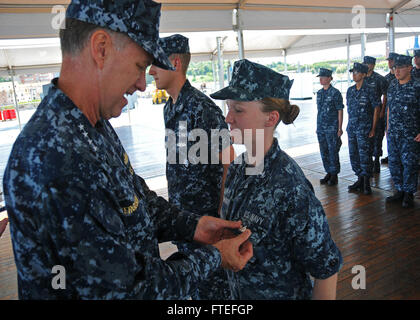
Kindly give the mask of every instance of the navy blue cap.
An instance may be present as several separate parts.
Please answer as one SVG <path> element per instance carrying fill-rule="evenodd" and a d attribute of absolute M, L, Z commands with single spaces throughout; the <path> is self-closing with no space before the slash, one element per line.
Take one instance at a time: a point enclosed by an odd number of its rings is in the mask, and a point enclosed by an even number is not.
<path fill-rule="evenodd" d="M 412 58 L 411 56 L 403 55 L 398 55 L 395 60 L 394 65 L 395 66 L 412 66 Z"/>
<path fill-rule="evenodd" d="M 168 57 L 172 54 L 181 54 L 190 53 L 189 43 L 189 39 L 186 37 L 179 34 L 175 34 L 170 36 L 161 38 L 159 40 L 159 45 L 161 46 L 165 53 Z"/>
<path fill-rule="evenodd" d="M 289 99 L 290 89 L 293 83 L 286 75 L 282 75 L 267 67 L 250 61 L 245 59 L 234 62 L 232 78 L 228 86 L 210 95 L 212 98 L 222 100 L 230 99 L 240 101 L 254 101 L 261 100 L 265 98 L 272 98 Z"/>
<path fill-rule="evenodd" d="M 154 64 L 162 68 L 175 70 L 163 50 L 158 44 L 159 34 L 159 26 L 161 4 L 148 0 L 137 1 L 133 0 L 72 0 L 66 11 L 66 18 L 70 18 L 86 22 L 118 32 L 124 33 L 147 52 L 154 57 Z"/>
<path fill-rule="evenodd" d="M 414 57 L 420 57 L 420 49 L 415 49 L 414 52 Z"/>
<path fill-rule="evenodd" d="M 324 68 L 320 68 L 319 75 L 318 73 L 317 77 L 331 77 L 332 75 L 332 70 L 331 70 Z"/>
<path fill-rule="evenodd" d="M 369 56 L 365 56 L 363 62 L 365 64 L 376 64 L 376 58 Z"/>
<path fill-rule="evenodd" d="M 395 59 L 398 55 L 397 53 L 393 52 L 391 52 L 386 60 L 395 60 Z"/>
<path fill-rule="evenodd" d="M 354 71 L 362 73 L 366 73 L 367 75 L 369 68 L 368 70 L 368 66 L 364 64 L 358 63 L 357 62 L 355 63 L 354 64 L 353 68 L 348 71 L 353 72 L 354 72 Z"/>

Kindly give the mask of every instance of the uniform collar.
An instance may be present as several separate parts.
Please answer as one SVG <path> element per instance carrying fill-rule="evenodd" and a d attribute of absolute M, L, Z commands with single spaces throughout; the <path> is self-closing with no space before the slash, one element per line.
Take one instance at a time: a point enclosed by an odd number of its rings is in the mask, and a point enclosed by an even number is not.
<path fill-rule="evenodd" d="M 54 78 L 51 82 L 52 86 L 48 94 L 53 95 L 53 99 L 62 99 L 64 103 L 57 105 L 57 108 L 65 108 L 71 110 L 70 115 L 76 122 L 81 122 L 77 125 L 81 125 L 89 131 L 101 128 L 104 126 L 104 120 L 100 118 L 96 123 L 95 127 L 92 127 L 91 123 L 83 113 L 65 93 L 58 88 L 58 82 L 59 78 Z"/>
<path fill-rule="evenodd" d="M 175 113 L 181 113 L 183 110 L 185 106 L 184 100 L 187 93 L 190 89 L 192 87 L 188 79 L 187 78 L 178 96 L 176 103 L 174 105 L 172 97 L 170 99 L 170 103 L 173 107 Z"/>
<path fill-rule="evenodd" d="M 259 170 L 255 168 L 257 172 L 262 172 L 259 174 L 255 175 L 256 177 L 261 178 L 265 178 L 267 175 L 267 171 L 271 168 L 273 163 L 278 156 L 281 152 L 281 149 L 278 143 L 278 142 L 277 138 L 273 137 L 273 142 L 270 148 L 264 157 L 264 162 L 263 160 L 264 167 Z M 246 159 L 248 158 L 248 154 L 246 151 L 243 158 L 243 169 L 245 170 L 246 167 L 252 167 L 246 163 Z M 261 164 L 258 166 L 262 166 L 262 162 Z"/>

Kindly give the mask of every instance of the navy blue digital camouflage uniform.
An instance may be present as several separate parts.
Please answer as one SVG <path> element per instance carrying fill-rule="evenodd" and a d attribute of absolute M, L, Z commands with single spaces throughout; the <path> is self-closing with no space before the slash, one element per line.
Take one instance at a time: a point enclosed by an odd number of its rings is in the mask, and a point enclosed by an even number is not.
<path fill-rule="evenodd" d="M 230 145 L 227 125 L 221 109 L 207 95 L 193 87 L 187 79 L 177 98 L 176 102 L 170 97 L 164 107 L 164 116 L 165 128 L 170 130 L 176 134 L 177 140 L 176 146 L 169 140 L 166 134 L 167 153 L 166 174 L 168 182 L 168 194 L 170 202 L 185 210 L 189 210 L 204 215 L 218 216 L 218 210 L 223 172 L 223 166 L 219 161 L 219 154 L 223 147 L 223 139 L 218 139 L 216 144 L 211 144 L 212 131 L 218 132 L 224 129 L 226 148 Z M 208 151 L 207 163 L 191 163 L 188 155 L 192 146 L 201 140 L 193 138 L 193 129 L 202 129 L 207 133 L 208 141 Z M 168 57 L 174 53 L 189 53 L 188 39 L 180 35 L 175 35 L 158 40 Z M 168 159 L 175 156 L 174 151 L 176 152 L 176 162 Z M 212 157 L 217 160 L 217 164 L 212 164 Z M 197 153 L 197 158 L 201 154 Z M 183 142 L 187 142 L 186 146 Z"/>
<path fill-rule="evenodd" d="M 164 116 L 165 128 L 171 130 L 176 136 L 176 144 L 165 136 L 165 141 L 167 145 L 167 152 L 166 175 L 168 183 L 168 194 L 169 202 L 184 210 L 188 210 L 201 215 L 219 216 L 218 209 L 220 201 L 220 193 L 223 174 L 223 166 L 219 159 L 219 152 L 230 145 L 228 128 L 221 110 L 209 97 L 194 87 L 186 80 L 177 98 L 176 102 L 170 97 L 164 107 Z M 190 140 L 188 136 L 192 137 L 195 129 L 201 129 L 205 131 L 208 138 L 207 163 L 192 163 L 188 155 L 192 147 L 201 138 Z M 188 38 L 181 35 L 176 34 L 171 36 L 159 39 L 159 43 L 169 58 L 170 54 L 182 54 L 189 53 L 189 47 Z M 224 299 L 229 292 L 222 285 L 216 286 L 220 291 L 209 290 L 214 283 L 215 279 L 203 280 L 198 290 L 192 295 L 193 299 Z M 224 139 L 218 139 L 215 144 L 211 144 L 212 131 L 216 133 L 224 132 Z M 190 250 L 189 244 L 185 249 L 182 243 L 175 242 L 179 251 Z M 217 279 L 223 278 L 224 270 L 219 270 Z M 176 156 L 176 163 L 170 163 L 169 158 Z M 218 161 L 212 165 L 212 156 Z M 197 156 L 202 155 L 198 152 Z"/>
<path fill-rule="evenodd" d="M 388 132 L 389 167 L 395 190 L 413 194 L 417 191 L 418 163 L 420 156 L 420 143 L 413 140 L 420 132 L 420 82 L 411 79 L 409 82 L 401 85 L 398 80 L 393 83 L 394 85 L 389 88 L 387 97 L 388 101 L 387 105 L 389 109 Z M 411 61 L 408 56 L 397 57 L 396 65 L 400 63 L 407 65 Z"/>
<path fill-rule="evenodd" d="M 180 299 L 188 297 L 195 289 L 200 281 L 220 266 L 220 255 L 215 247 L 209 246 L 201 247 L 165 262 L 160 259 L 158 243 L 171 240 L 191 240 L 198 220 L 201 216 L 188 213 L 168 204 L 165 200 L 149 190 L 143 179 L 135 175 L 127 155 L 116 134 L 108 121 L 100 120 L 94 128 L 82 113 L 63 92 L 54 87 L 44 99 L 14 144 L 4 176 L 4 190 L 18 275 L 19 299 L 52 299 L 56 298 L 91 299 Z M 66 290 L 53 290 L 51 286 L 52 268 L 56 265 L 63 265 L 66 269 Z"/>
<path fill-rule="evenodd" d="M 342 144 L 341 137 L 337 136 L 338 130 L 338 111 L 344 108 L 342 95 L 340 91 L 331 85 L 325 91 L 324 87 L 317 92 L 317 107 L 318 111 L 317 118 L 317 133 L 323 165 L 326 172 L 332 175 L 336 175 L 340 172 L 339 151 Z M 331 76 L 332 72 L 330 70 L 321 68 L 319 76 Z M 323 70 L 329 70 L 327 72 Z"/>
<path fill-rule="evenodd" d="M 373 71 L 371 75 L 365 77 L 364 82 L 371 86 L 372 90 L 377 96 L 379 100 L 382 100 L 382 96 L 386 95 L 386 91 L 388 86 L 386 79 L 377 72 Z M 385 133 L 386 123 L 386 118 L 385 115 L 382 119 L 379 116 L 376 124 L 374 140 L 373 145 L 373 156 L 378 159 L 383 155 L 382 144 L 383 138 Z M 372 57 L 367 56 L 363 59 L 365 64 L 376 64 L 376 59 Z"/>
<path fill-rule="evenodd" d="M 220 253 L 214 246 L 193 246 L 190 251 L 173 255 L 165 261 L 161 260 L 157 243 L 172 240 L 192 240 L 197 223 L 201 216 L 182 211 L 148 189 L 143 179 L 135 174 L 128 157 L 115 132 L 108 121 L 100 119 L 94 127 L 79 109 L 57 86 L 56 81 L 18 137 L 14 144 L 3 178 L 5 200 L 9 218 L 11 235 L 18 276 L 19 299 L 186 299 L 197 287 L 200 281 L 219 268 L 221 263 Z M 157 45 L 160 5 L 152 1 L 131 1 L 107 2 L 99 1 L 72 1 L 67 10 L 67 17 L 81 20 L 128 34 L 133 40 L 153 55 L 155 63 L 165 68 L 171 68 L 171 64 L 161 48 Z M 52 268 L 58 264 L 65 268 L 65 289 L 54 290 L 52 286 Z"/>
<path fill-rule="evenodd" d="M 231 164 L 225 184 L 225 190 L 222 208 L 222 217 L 231 220 L 241 219 L 243 225 L 252 230 L 250 240 L 253 245 L 254 256 L 245 268 L 237 273 L 227 272 L 233 299 L 312 299 L 312 285 L 309 275 L 319 279 L 325 279 L 338 272 L 342 264 L 341 254 L 331 237 L 327 220 L 321 204 L 314 194 L 313 187 L 297 164 L 279 146 L 275 137 L 272 145 L 264 159 L 264 172 L 259 175 L 246 175 L 246 155 L 242 155 L 242 165 Z"/>
<path fill-rule="evenodd" d="M 369 133 L 372 128 L 374 113 L 374 109 L 381 106 L 381 102 L 377 95 L 373 92 L 371 88 L 364 80 L 362 86 L 358 91 L 356 87 L 356 84 L 347 89 L 346 99 L 348 115 L 348 122 L 347 127 L 349 152 L 352 169 L 358 177 L 364 176 L 368 178 L 372 176 L 373 163 L 372 159 L 373 147 L 373 138 L 369 138 Z M 367 66 L 356 63 L 351 71 L 355 70 L 360 72 L 363 68 L 365 73 L 367 73 Z"/>
<path fill-rule="evenodd" d="M 241 155 L 230 165 L 226 179 L 221 216 L 229 220 L 241 220 L 243 225 L 252 230 L 251 239 L 254 255 L 243 270 L 236 273 L 228 272 L 229 285 L 233 299 L 310 299 L 312 295 L 312 285 L 309 275 L 319 279 L 325 279 L 338 272 L 342 264 L 342 258 L 339 250 L 331 238 L 327 220 L 321 204 L 314 194 L 313 187 L 295 161 L 279 148 L 277 139 L 273 138 L 273 143 L 259 168 L 252 167 L 260 174 L 250 174 L 246 171 L 250 168 L 247 153 Z M 285 76 L 277 73 L 264 66 L 244 60 L 235 62 L 232 79 L 229 86 L 211 95 L 215 99 L 230 99 L 244 101 L 253 101 L 269 97 L 288 99 L 292 82 Z M 277 85 L 267 86 L 271 81 Z"/>

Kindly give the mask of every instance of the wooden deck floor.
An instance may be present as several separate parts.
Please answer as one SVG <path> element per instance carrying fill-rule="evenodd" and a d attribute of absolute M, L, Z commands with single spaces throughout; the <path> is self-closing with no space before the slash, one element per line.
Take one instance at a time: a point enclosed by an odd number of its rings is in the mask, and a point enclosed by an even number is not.
<path fill-rule="evenodd" d="M 347 148 L 344 144 L 340 153 L 341 171 L 338 185 L 332 187 L 319 184 L 319 179 L 325 175 L 318 150 L 294 157 L 314 187 L 317 196 L 324 206 L 333 238 L 340 249 L 344 260 L 344 265 L 339 274 L 337 292 L 337 299 L 420 299 L 420 202 L 419 191 L 416 196 L 414 209 L 403 209 L 397 204 L 385 205 L 385 197 L 392 193 L 392 182 L 387 165 L 381 165 L 381 172 L 372 179 L 373 195 L 367 196 L 348 192 L 346 187 L 356 180 L 350 166 Z M 316 140 L 314 136 L 314 111 L 308 102 L 303 108 L 294 128 L 289 128 L 281 133 L 280 145 L 285 149 L 313 145 Z M 0 299 L 17 299 L 16 271 L 10 239 L 9 226 L 0 240 Z M 144 156 L 141 150 L 145 145 L 138 146 L 139 141 L 133 138 L 144 135 L 139 133 L 134 125 L 126 136 L 127 128 L 117 128 L 117 132 L 120 136 L 127 150 L 136 172 L 151 177 L 161 174 L 164 168 L 161 162 L 152 167 L 142 167 L 142 160 L 138 158 Z M 363 266 L 366 271 L 366 289 L 353 290 L 352 285 L 353 274 L 352 268 L 357 265 Z M 167 197 L 167 189 L 157 188 L 157 193 Z M 300 134 L 292 135 L 294 129 Z M 146 156 L 150 164 L 150 155 Z M 343 142 L 348 138 L 343 137 Z"/>

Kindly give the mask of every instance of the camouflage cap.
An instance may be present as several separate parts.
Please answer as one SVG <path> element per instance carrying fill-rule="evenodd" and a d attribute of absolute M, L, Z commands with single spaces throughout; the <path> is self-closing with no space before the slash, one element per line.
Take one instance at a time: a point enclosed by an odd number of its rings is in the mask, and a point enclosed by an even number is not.
<path fill-rule="evenodd" d="M 365 56 L 363 62 L 365 64 L 376 64 L 376 58 L 369 56 Z"/>
<path fill-rule="evenodd" d="M 411 56 L 403 55 L 398 55 L 395 60 L 394 66 L 412 66 L 412 58 Z"/>
<path fill-rule="evenodd" d="M 179 54 L 190 53 L 189 43 L 189 39 L 179 34 L 175 34 L 167 37 L 160 38 L 158 43 L 163 49 L 165 53 L 168 57 L 172 54 L 178 53 Z"/>
<path fill-rule="evenodd" d="M 332 70 L 331 70 L 324 68 L 320 68 L 319 75 L 318 73 L 317 77 L 331 77 L 332 75 Z"/>
<path fill-rule="evenodd" d="M 66 18 L 70 18 L 86 22 L 118 32 L 126 34 L 154 58 L 154 64 L 162 68 L 173 70 L 173 66 L 158 43 L 159 35 L 158 37 L 161 5 L 151 0 L 136 1 L 134 0 L 72 0 L 67 9 L 66 14 Z"/>
<path fill-rule="evenodd" d="M 413 53 L 414 53 L 414 57 L 420 57 L 420 49 L 415 49 Z"/>
<path fill-rule="evenodd" d="M 391 52 L 386 60 L 393 60 L 393 62 L 398 55 L 397 53 Z"/>
<path fill-rule="evenodd" d="M 214 99 L 224 100 L 229 99 L 241 101 L 252 101 L 261 100 L 267 97 L 289 99 L 289 94 L 293 81 L 286 76 L 276 72 L 268 67 L 252 62 L 246 59 L 242 59 L 234 63 L 232 78 L 228 86 L 210 95 Z"/>
<path fill-rule="evenodd" d="M 366 73 L 367 75 L 368 71 L 368 66 L 364 64 L 358 63 L 357 62 L 355 63 L 354 64 L 353 68 L 348 71 L 353 72 L 354 72 L 354 71 L 362 73 Z"/>

